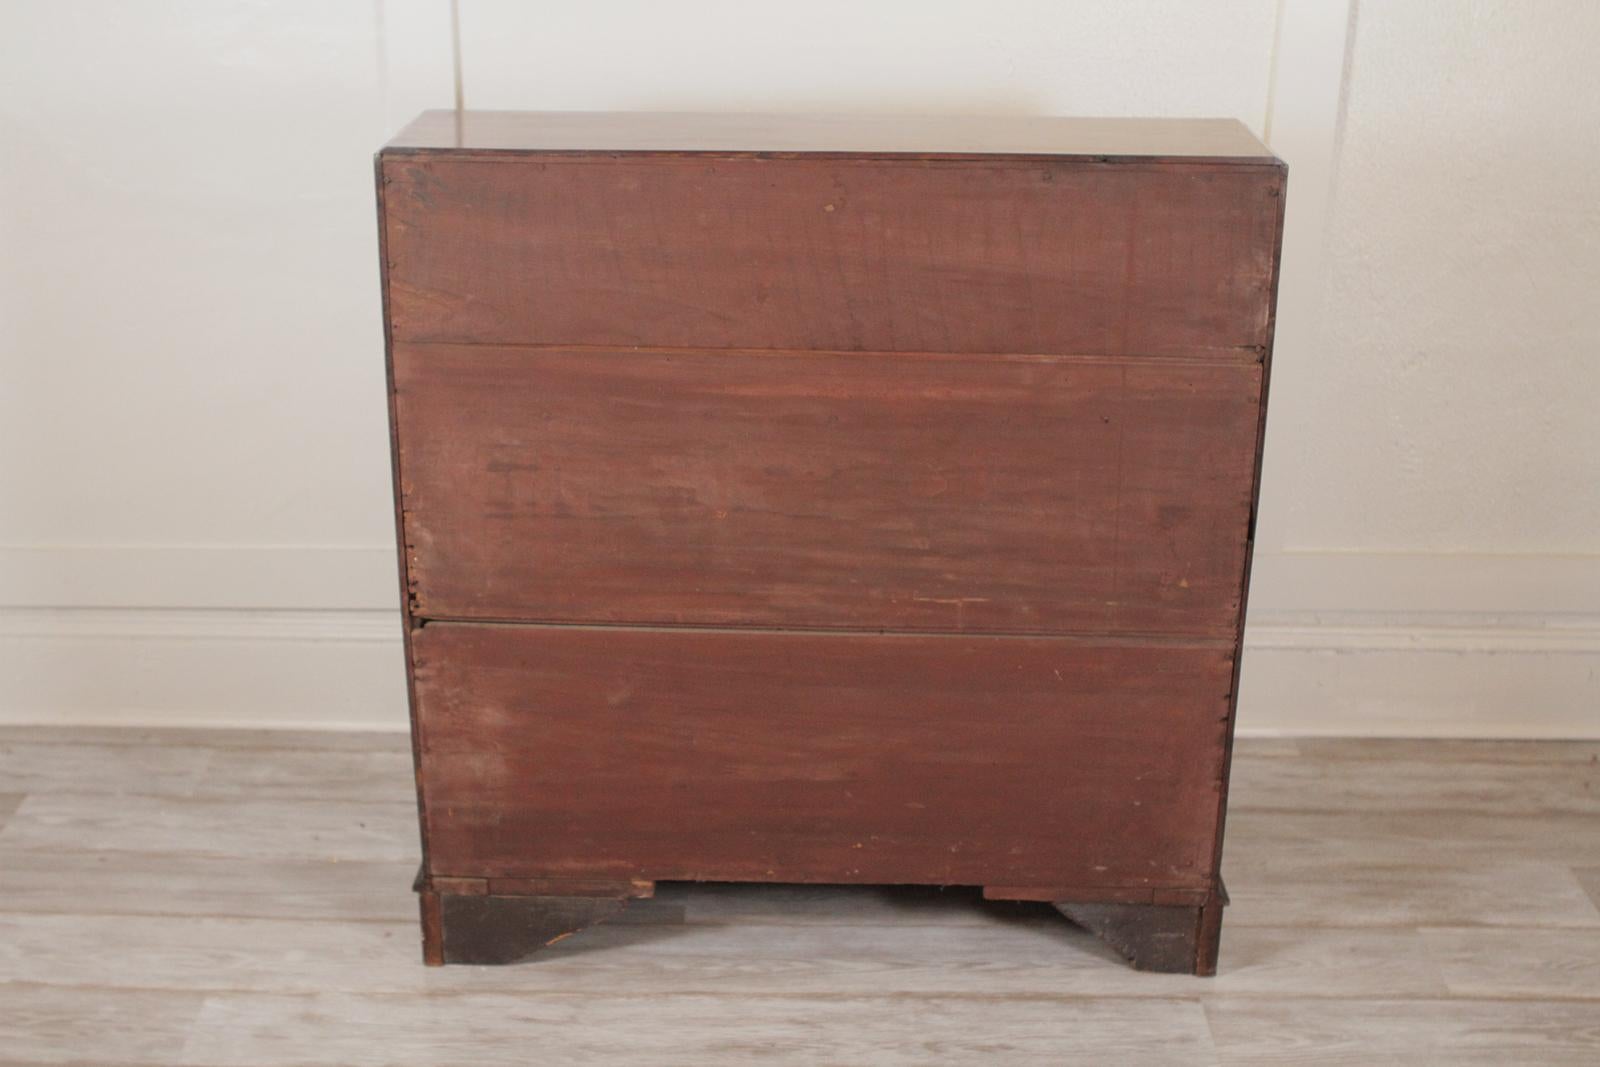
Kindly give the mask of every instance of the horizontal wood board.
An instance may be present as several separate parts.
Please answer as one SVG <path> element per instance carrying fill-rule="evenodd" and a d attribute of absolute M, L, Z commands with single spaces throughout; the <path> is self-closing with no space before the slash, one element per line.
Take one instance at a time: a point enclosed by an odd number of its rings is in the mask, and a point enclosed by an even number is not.
<path fill-rule="evenodd" d="M 430 623 L 412 635 L 431 874 L 453 877 L 770 881 L 1209 888 L 1232 651 L 1220 643 L 624 629 Z"/>
<path fill-rule="evenodd" d="M 1261 378 L 1259 364 L 835 353 L 741 353 L 399 344 L 393 351 L 406 550 L 414 615 L 429 618 L 1007 632 L 1102 632 L 1235 635 L 1245 557 Z"/>
<path fill-rule="evenodd" d="M 1081 354 L 1232 354 L 1266 345 L 1281 169 L 1273 167 L 1111 164 L 1077 161 L 704 158 L 690 155 L 465 158 L 438 154 L 382 158 L 391 335 L 397 341 Z"/>

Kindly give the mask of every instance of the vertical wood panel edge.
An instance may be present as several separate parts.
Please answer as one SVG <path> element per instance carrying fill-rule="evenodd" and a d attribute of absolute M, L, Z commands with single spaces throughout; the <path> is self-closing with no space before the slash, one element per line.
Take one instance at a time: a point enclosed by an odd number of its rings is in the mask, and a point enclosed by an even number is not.
<path fill-rule="evenodd" d="M 395 548 L 401 597 L 400 616 L 406 675 L 406 687 L 418 815 L 418 826 L 423 878 L 429 870 L 428 820 L 422 766 L 422 734 L 416 691 L 416 674 L 412 636 L 419 621 L 413 615 L 413 590 L 406 533 L 398 403 L 394 369 L 394 343 L 390 310 L 389 262 L 385 200 L 385 153 L 381 151 L 374 155 L 375 200 L 377 213 L 387 409 L 389 426 L 393 504 L 395 516 Z M 423 905 L 424 922 L 430 913 L 425 899 Z M 430 946 L 428 961 L 434 963 L 434 949 Z M 432 914 L 437 918 L 437 902 L 435 897 Z"/>

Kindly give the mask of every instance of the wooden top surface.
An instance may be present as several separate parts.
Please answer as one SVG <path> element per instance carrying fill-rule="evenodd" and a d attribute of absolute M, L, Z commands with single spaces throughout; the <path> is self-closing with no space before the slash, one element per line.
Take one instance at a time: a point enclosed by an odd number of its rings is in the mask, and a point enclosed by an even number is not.
<path fill-rule="evenodd" d="M 695 153 L 731 155 L 909 156 L 917 159 L 1004 156 L 1205 162 L 1278 165 L 1279 161 L 1241 122 L 1231 119 L 1085 118 L 1014 116 L 797 115 L 722 113 L 442 111 L 425 111 L 389 142 L 384 151 L 409 153 L 442 151 L 534 153 Z"/>

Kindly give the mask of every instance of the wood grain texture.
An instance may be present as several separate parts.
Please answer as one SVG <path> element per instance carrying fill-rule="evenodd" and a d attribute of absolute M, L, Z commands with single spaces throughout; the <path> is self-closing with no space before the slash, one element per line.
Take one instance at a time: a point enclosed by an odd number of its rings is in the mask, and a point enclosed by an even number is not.
<path fill-rule="evenodd" d="M 134 745 L 86 741 L 77 745 L 0 741 L 0 780 L 17 789 L 40 793 L 130 792 L 148 796 L 189 796 L 232 792 L 260 799 L 279 797 L 406 801 L 411 798 L 410 753 L 385 738 L 374 746 L 378 751 L 331 749 L 283 750 L 277 758 L 263 761 L 260 748 L 244 746 L 198 746 L 175 738 L 158 744 Z"/>
<path fill-rule="evenodd" d="M 1586 868 L 1575 870 L 1575 876 L 1591 898 L 1598 910 L 1600 908 L 1600 867 Z"/>
<path fill-rule="evenodd" d="M 1516 816 L 1443 810 L 1337 813 L 1293 809 L 1295 794 L 1283 793 L 1275 810 L 1242 809 L 1232 813 L 1226 867 L 1231 895 L 1229 924 L 1284 925 L 1403 926 L 1420 924 L 1514 926 L 1541 924 L 1600 928 L 1600 913 L 1581 887 L 1571 866 L 1599 860 L 1600 836 L 1593 833 L 1593 817 L 1568 815 Z M 1542 768 L 1527 768 L 1529 792 L 1541 789 Z"/>
<path fill-rule="evenodd" d="M 1444 862 L 1436 860 L 1387 860 L 1335 851 L 1321 863 L 1300 856 L 1277 863 L 1257 858 L 1235 861 L 1230 842 L 1227 875 L 1239 888 L 1228 914 L 1229 926 L 1289 924 L 1396 927 L 1431 921 L 1517 927 L 1541 923 L 1600 929 L 1600 913 L 1576 880 L 1568 863 L 1558 860 L 1499 859 L 1481 862 Z M 1263 881 L 1264 872 L 1281 870 L 1283 878 Z"/>
<path fill-rule="evenodd" d="M 1271 167 L 1140 166 L 1131 164 L 701 159 L 692 156 L 469 159 L 389 156 L 382 161 L 390 331 L 395 341 L 850 350 L 1239 356 L 1268 342 L 1282 171 Z"/>
<path fill-rule="evenodd" d="M 433 623 L 413 636 L 432 875 L 792 881 L 1209 888 L 1220 747 L 1232 661 L 1227 649 L 1168 642 L 687 631 Z"/>
<path fill-rule="evenodd" d="M 1229 119 L 1102 118 L 1004 115 L 966 116 L 631 112 L 470 111 L 425 111 L 387 144 L 386 152 L 443 151 L 454 153 L 656 153 L 887 155 L 935 158 L 994 155 L 1222 162 L 1238 165 L 1275 165 L 1279 161 L 1240 121 Z"/>
<path fill-rule="evenodd" d="M 1469 928 L 1424 928 L 1419 934 L 1428 954 L 1436 961 L 1449 992 L 1465 996 L 1516 996 L 1562 998 L 1592 998 L 1600 994 L 1600 929 L 1491 929 Z"/>
<path fill-rule="evenodd" d="M 10 814 L 19 806 L 23 799 L 23 794 L 17 793 L 0 793 L 0 827 L 3 827 Z"/>
<path fill-rule="evenodd" d="M 1600 816 L 1600 765 L 1583 760 L 1533 761 L 1530 753 L 1511 750 L 1502 761 L 1495 748 L 1485 748 L 1476 759 L 1405 759 L 1399 754 L 1381 764 L 1330 754 L 1317 759 L 1255 761 L 1233 776 L 1229 805 L 1236 811 L 1283 803 L 1292 796 L 1296 810 L 1390 813 L 1438 810 L 1463 815 L 1474 811 L 1513 815 L 1547 815 L 1557 813 Z M 1525 767 L 1539 761 L 1546 767 L 1539 780 L 1531 782 Z"/>
<path fill-rule="evenodd" d="M 0 970 L 9 982 L 123 989 L 156 988 L 202 992 L 219 989 L 307 993 L 334 990 L 426 993 L 433 985 L 428 972 L 415 965 L 416 922 L 369 921 L 319 921 L 247 918 L 224 915 L 154 916 L 139 914 L 0 914 Z M 415 901 L 407 894 L 404 902 L 414 911 Z M 115 945 L 115 952 L 100 953 L 100 949 Z"/>
<path fill-rule="evenodd" d="M 1223 973 L 1214 983 L 1130 970 L 1093 936 L 1040 910 L 982 909 L 969 897 L 937 918 L 900 912 L 863 916 L 849 887 L 830 887 L 832 921 L 786 923 L 779 887 L 733 886 L 725 890 L 744 904 L 738 921 L 677 922 L 635 918 L 645 907 L 637 901 L 606 922 L 541 950 L 538 965 L 472 971 L 423 969 L 415 965 L 416 922 L 267 920 L 235 917 L 0 914 L 0 972 L 9 982 L 88 988 L 438 996 L 494 992 L 542 995 L 609 993 L 652 995 L 691 992 L 729 997 L 935 995 L 1120 997 L 1140 1000 L 1195 996 L 1197 987 L 1215 996 L 1446 996 L 1438 966 L 1414 931 L 1244 929 L 1231 935 Z M 683 896 L 692 901 L 713 887 L 685 886 Z"/>
<path fill-rule="evenodd" d="M 243 861 L 241 851 L 228 854 L 199 854 L 175 850 L 106 852 L 68 849 L 0 848 L 0 898 L 7 913 L 100 915 L 181 916 L 186 922 L 200 916 L 239 916 L 351 922 L 416 921 L 416 904 L 406 879 L 416 868 L 416 858 L 379 862 L 339 859 L 296 859 L 255 855 Z M 233 839 L 242 846 L 255 838 L 243 832 Z M 109 806 L 115 802 L 102 795 L 95 802 Z M 194 842 L 175 842 L 195 848 Z"/>
<path fill-rule="evenodd" d="M 121 746 L 100 746 L 87 741 L 73 745 L 0 740 L 0 781 L 18 792 L 132 790 L 154 794 L 191 795 L 214 752 L 204 748 L 157 745 Z M 0 815 L 4 814 L 4 802 L 0 800 Z M 113 766 L 119 773 L 107 773 Z"/>
<path fill-rule="evenodd" d="M 1600 835 L 1584 831 L 1595 824 L 1593 816 L 1563 811 L 1507 813 L 1496 810 L 1456 810 L 1438 807 L 1411 808 L 1402 801 L 1390 812 L 1320 810 L 1314 802 L 1298 807 L 1281 801 L 1276 806 L 1240 809 L 1238 819 L 1248 824 L 1265 860 L 1275 851 L 1284 858 L 1336 857 L 1342 852 L 1366 855 L 1376 861 L 1447 865 L 1494 866 L 1485 861 L 1493 856 L 1512 861 L 1566 862 L 1578 868 L 1600 865 Z M 1530 767 L 1526 773 L 1544 778 L 1543 770 Z M 1540 787 L 1530 782 L 1530 793 Z"/>
<path fill-rule="evenodd" d="M 90 989 L 9 983 L 0 984 L 0 1054 L 8 1066 L 38 1064 L 106 1064 L 169 1067 L 179 1061 L 205 999 L 201 994 L 189 992 Z"/>
<path fill-rule="evenodd" d="M 99 796 L 81 793 L 40 793 L 28 795 L 0 832 L 0 849 L 75 851 L 89 849 L 107 852 L 193 851 L 201 854 L 228 855 L 244 850 L 278 858 L 378 862 L 409 859 L 414 870 L 417 850 L 414 805 L 407 803 L 358 803 L 347 800 L 320 803 L 214 796 L 177 802 L 174 798 L 133 795 Z"/>
<path fill-rule="evenodd" d="M 1285 999 L 1209 1001 L 1204 1007 L 1221 1061 L 1228 1064 L 1292 1067 L 1318 1065 L 1350 1067 L 1405 1063 L 1462 1065 L 1466 1067 L 1504 1067 L 1511 1064 L 1590 1067 L 1600 1058 L 1600 1035 L 1594 1003 L 1476 1001 L 1469 1004 L 1447 999 L 1388 1002 L 1360 999 Z"/>
<path fill-rule="evenodd" d="M 208 999 L 181 1062 L 229 1067 L 296 1065 L 340 1067 L 433 1065 L 458 1061 L 470 1046 L 472 1064 L 523 1067 L 529 1062 L 529 1034 L 538 1034 L 537 1062 L 541 1064 L 647 1063 L 659 1067 L 706 1067 L 710 1064 L 868 1064 L 892 1067 L 952 1064 L 1036 1065 L 1045 1062 L 1127 1062 L 1188 1067 L 1213 1058 L 1203 1010 L 1194 1000 L 992 999 L 961 997 L 739 997 L 660 993 L 626 996 L 590 992 L 581 996 L 530 997 L 512 994 L 399 998 L 340 994 L 313 998 L 242 994 Z"/>
<path fill-rule="evenodd" d="M 925 912 L 888 911 L 871 920 L 853 909 L 849 887 L 830 887 L 832 919 L 819 915 L 814 923 L 786 923 L 778 887 L 735 886 L 726 891 L 744 904 L 738 922 L 688 925 L 675 931 L 606 924 L 550 948 L 537 967 L 522 968 L 522 988 L 570 988 L 575 979 L 620 991 L 644 993 L 665 988 L 748 993 L 865 996 L 888 989 L 921 995 L 965 992 L 994 997 L 1039 995 L 1142 998 L 1257 996 L 1442 996 L 1446 993 L 1436 966 L 1413 931 L 1245 929 L 1231 933 L 1217 980 L 1198 984 L 1192 976 L 1133 971 L 1100 940 L 1041 908 L 1038 912 L 953 907 L 935 921 Z M 713 891 L 713 886 L 693 886 L 685 891 L 691 901 Z M 501 980 L 508 987 L 520 979 L 509 976 Z"/>
<path fill-rule="evenodd" d="M 777 354 L 583 350 L 399 344 L 394 355 L 413 613 L 423 617 L 968 631 L 1234 634 L 1239 609 L 1260 383 L 1259 365 L 805 353 Z"/>
<path fill-rule="evenodd" d="M 1553 771 L 1589 758 L 1583 744 L 1240 741 L 1236 764 L 1323 759 L 1371 781 L 1393 765 L 1395 813 L 1319 810 L 1300 784 L 1322 773 L 1253 775 L 1259 805 L 1233 822 L 1227 866 L 1234 901 L 1217 979 L 1131 972 L 1106 947 L 1038 905 L 984 902 L 975 890 L 872 886 L 665 884 L 608 922 L 549 948 L 533 967 L 428 969 L 416 965 L 415 907 L 406 886 L 417 862 L 283 859 L 280 842 L 325 834 L 340 811 L 355 824 L 390 806 L 399 832 L 411 828 L 404 806 L 343 801 L 339 763 L 298 760 L 301 741 L 327 751 L 404 750 L 401 735 L 307 735 L 187 731 L 82 731 L 88 754 L 53 758 L 54 774 L 95 773 L 96 791 L 74 793 L 72 780 L 30 779 L 43 795 L 74 798 L 73 823 L 105 826 L 160 757 L 140 748 L 180 747 L 257 754 L 261 784 L 280 760 L 308 796 L 252 805 L 248 789 L 201 777 L 133 818 L 172 817 L 164 833 L 135 836 L 113 851 L 65 826 L 35 847 L 0 850 L 0 1061 L 21 1064 L 527 1063 L 532 1031 L 540 1063 L 689 1061 L 707 1067 L 765 1062 L 1143 1062 L 1592 1064 L 1600 1055 L 1599 917 L 1577 886 L 1600 871 L 1591 814 L 1534 811 Z M 1456 813 L 1436 805 L 1437 780 L 1423 775 L 1411 797 L 1403 784 L 1420 764 L 1492 770 L 1483 799 Z M 71 729 L 0 730 L 7 743 L 72 745 Z M 66 808 L 25 803 L 14 818 L 27 825 L 62 818 Z M 233 806 L 232 825 L 180 813 Z M 1568 895 L 1552 892 L 1559 871 Z"/>
<path fill-rule="evenodd" d="M 1316 737 L 1293 739 L 1293 751 L 1284 754 L 1304 758 L 1311 768 L 1336 761 L 1342 766 L 1363 765 L 1369 768 L 1390 766 L 1400 760 L 1438 768 L 1463 765 L 1473 768 L 1505 768 L 1508 773 L 1522 775 L 1521 785 L 1532 785 L 1528 768 L 1545 765 L 1568 768 L 1587 764 L 1590 774 L 1600 774 L 1600 741 L 1578 741 L 1454 739 L 1389 739 Z M 1250 740 L 1252 755 L 1267 755 L 1259 738 Z"/>
<path fill-rule="evenodd" d="M 1106 122 L 909 123 L 896 144 L 882 121 L 457 115 L 426 117 L 377 157 L 398 526 L 424 847 L 422 914 L 436 962 L 449 908 L 482 913 L 508 880 L 539 884 L 669 879 L 972 884 L 1030 899 L 1188 909 L 1194 966 L 1209 972 L 1215 943 L 1222 821 L 1272 331 L 1285 171 L 1235 124 Z"/>

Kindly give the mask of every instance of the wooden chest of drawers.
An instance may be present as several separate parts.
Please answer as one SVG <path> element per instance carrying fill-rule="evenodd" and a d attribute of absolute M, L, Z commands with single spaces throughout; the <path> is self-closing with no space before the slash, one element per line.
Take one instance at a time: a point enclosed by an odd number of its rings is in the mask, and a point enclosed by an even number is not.
<path fill-rule="evenodd" d="M 1216 121 L 806 119 L 802 117 L 427 113 L 377 157 L 398 520 L 424 860 L 419 880 L 427 961 L 503 962 L 614 912 L 661 880 L 968 885 L 994 898 L 1049 901 L 1147 968 L 1212 972 L 1223 900 L 1219 869 L 1231 731 L 1258 472 L 1285 180 L 1285 167 L 1236 123 Z"/>

